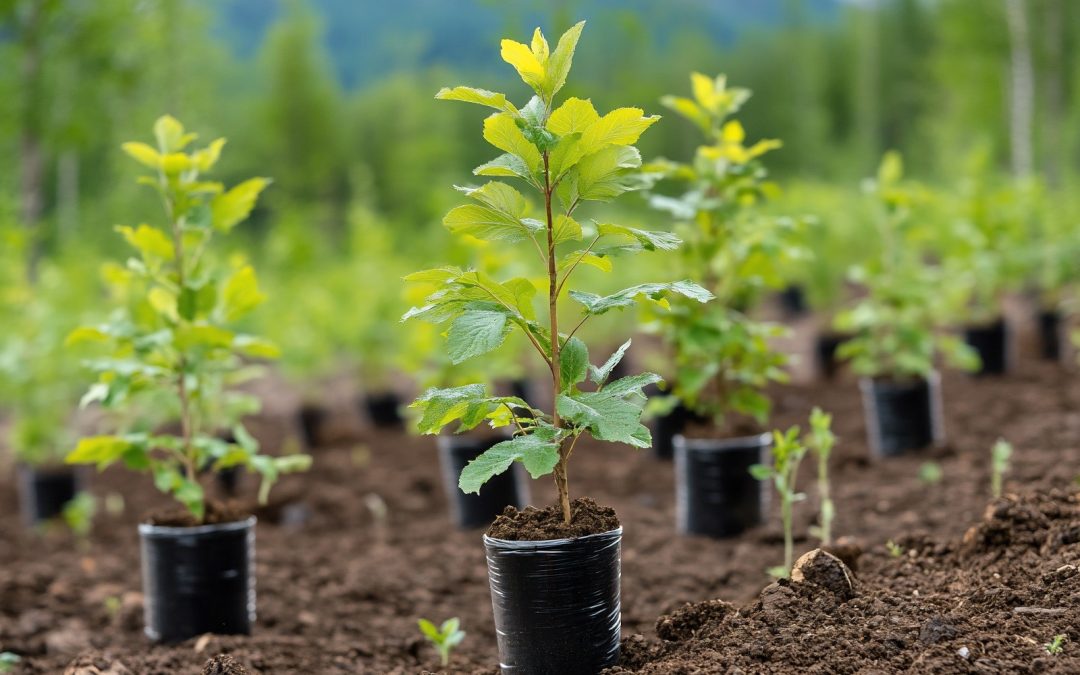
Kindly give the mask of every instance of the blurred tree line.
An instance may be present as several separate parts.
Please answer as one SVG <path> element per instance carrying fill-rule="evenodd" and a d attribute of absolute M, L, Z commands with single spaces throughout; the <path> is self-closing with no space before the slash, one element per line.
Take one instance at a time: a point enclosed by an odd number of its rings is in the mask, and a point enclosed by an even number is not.
<path fill-rule="evenodd" d="M 657 112 L 660 94 L 680 88 L 690 70 L 728 74 L 730 82 L 755 91 L 743 114 L 750 136 L 784 139 L 772 163 L 774 175 L 844 181 L 871 174 L 884 149 L 902 150 L 914 175 L 947 181 L 975 148 L 987 153 L 1001 170 L 1043 173 L 1052 184 L 1065 185 L 1077 173 L 1080 139 L 1080 4 L 1071 0 L 772 0 L 758 3 L 658 2 L 580 1 L 503 3 L 475 0 L 467 6 L 426 0 L 391 3 L 282 0 L 274 13 L 269 2 L 174 0 L 65 1 L 61 0 L 0 0 L 0 221 L 21 222 L 39 252 L 106 239 L 109 226 L 154 208 L 135 187 L 117 148 L 163 113 L 176 114 L 207 137 L 226 136 L 232 148 L 222 168 L 225 181 L 248 175 L 273 176 L 275 184 L 247 231 L 255 238 L 272 222 L 296 221 L 331 238 L 346 238 L 346 214 L 358 203 L 374 212 L 409 246 L 439 246 L 440 238 L 407 236 L 431 228 L 455 197 L 448 186 L 491 157 L 473 139 L 482 117 L 468 106 L 434 106 L 433 93 L 442 85 L 474 82 L 471 53 L 487 54 L 503 33 L 521 38 L 538 22 L 554 34 L 587 17 L 590 36 L 576 57 L 576 86 L 594 93 L 598 109 L 629 102 Z M 368 13 L 396 32 L 364 35 L 384 41 L 395 66 L 350 61 L 337 21 L 365 22 Z M 689 156 L 696 141 L 688 125 L 663 123 L 641 147 L 645 155 Z M 735 7 L 748 15 L 738 32 L 720 19 Z M 498 73 L 510 91 L 525 95 L 508 67 Z M 266 24 L 261 32 L 234 30 Z"/>

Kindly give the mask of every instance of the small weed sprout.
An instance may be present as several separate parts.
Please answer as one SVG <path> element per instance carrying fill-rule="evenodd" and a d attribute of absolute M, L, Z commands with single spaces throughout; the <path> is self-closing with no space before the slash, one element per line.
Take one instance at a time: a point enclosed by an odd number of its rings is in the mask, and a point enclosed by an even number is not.
<path fill-rule="evenodd" d="M 80 492 L 70 501 L 64 505 L 61 516 L 68 527 L 77 537 L 84 537 L 88 535 L 92 527 L 94 517 L 97 511 L 97 499 L 88 492 Z"/>
<path fill-rule="evenodd" d="M 898 558 L 902 556 L 904 552 L 903 548 L 890 539 L 886 542 L 885 546 L 888 551 L 889 555 L 894 558 Z"/>
<path fill-rule="evenodd" d="M 1063 652 L 1064 646 L 1068 639 L 1065 634 L 1059 634 L 1054 636 L 1050 642 L 1043 645 L 1047 653 L 1055 656 Z"/>
<path fill-rule="evenodd" d="M 442 667 L 448 666 L 452 649 L 464 640 L 466 633 L 460 629 L 460 620 L 456 617 L 445 621 L 438 627 L 428 619 L 419 619 L 418 625 L 425 638 L 435 646 L 439 653 Z"/>
<path fill-rule="evenodd" d="M 1008 470 L 1010 466 L 1010 460 L 1013 453 L 1013 448 L 1011 444 L 1003 439 L 998 439 L 992 449 L 992 473 L 991 480 L 992 494 L 994 498 L 999 498 L 1002 493 L 1003 481 L 1004 475 Z"/>
<path fill-rule="evenodd" d="M 820 502 L 820 508 L 819 525 L 814 531 L 824 547 L 832 543 L 832 524 L 835 514 L 835 507 L 831 497 L 830 484 L 828 474 L 828 463 L 836 439 L 831 430 L 832 416 L 815 407 L 811 413 L 810 420 L 811 429 L 806 442 L 810 450 L 817 459 L 817 484 Z"/>
<path fill-rule="evenodd" d="M 751 474 L 758 480 L 767 480 L 771 478 L 781 498 L 781 509 L 784 533 L 784 564 L 780 567 L 773 567 L 768 570 L 769 575 L 779 578 L 788 578 L 793 562 L 793 543 L 792 526 L 793 504 L 805 498 L 804 494 L 796 492 L 796 477 L 799 464 L 807 452 L 807 448 L 800 440 L 800 430 L 798 426 L 793 426 L 784 433 L 773 431 L 774 443 L 771 465 L 755 464 L 750 469 Z"/>
<path fill-rule="evenodd" d="M 12 671 L 15 666 L 21 661 L 21 657 L 13 652 L 5 651 L 0 653 L 0 673 L 8 673 Z"/>
<path fill-rule="evenodd" d="M 919 479 L 923 484 L 930 485 L 935 485 L 941 482 L 944 474 L 941 465 L 936 462 L 929 461 L 924 463 L 920 466 L 919 473 Z"/>

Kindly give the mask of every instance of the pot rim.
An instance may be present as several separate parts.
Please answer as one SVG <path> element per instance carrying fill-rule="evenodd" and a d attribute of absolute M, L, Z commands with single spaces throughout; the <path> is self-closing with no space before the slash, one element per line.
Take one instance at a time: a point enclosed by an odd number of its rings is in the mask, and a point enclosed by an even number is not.
<path fill-rule="evenodd" d="M 902 380 L 897 380 L 889 376 L 863 376 L 859 378 L 859 387 L 864 391 L 870 391 L 877 387 L 895 390 L 902 389 L 908 389 L 913 386 L 924 385 L 936 386 L 940 383 L 941 377 L 940 373 L 937 369 L 933 369 L 928 376 Z"/>
<path fill-rule="evenodd" d="M 688 438 L 682 434 L 678 434 L 673 437 L 673 445 L 677 448 L 681 446 L 686 449 L 703 452 L 721 452 L 755 447 L 772 445 L 772 434 L 768 432 L 737 437 L 719 439 L 697 438 Z"/>
<path fill-rule="evenodd" d="M 558 547 L 570 543 L 605 537 L 622 537 L 624 527 L 620 526 L 616 528 L 605 532 L 589 534 L 578 537 L 538 540 L 509 540 L 490 537 L 484 533 L 482 538 L 485 545 L 489 544 L 506 549 L 521 549 L 534 548 L 541 549 Z"/>
<path fill-rule="evenodd" d="M 167 538 L 185 536 L 196 536 L 253 529 L 257 522 L 256 516 L 252 515 L 242 520 L 219 523 L 183 527 L 179 526 L 163 526 L 146 523 L 138 523 L 138 531 L 141 537 L 158 538 Z"/>

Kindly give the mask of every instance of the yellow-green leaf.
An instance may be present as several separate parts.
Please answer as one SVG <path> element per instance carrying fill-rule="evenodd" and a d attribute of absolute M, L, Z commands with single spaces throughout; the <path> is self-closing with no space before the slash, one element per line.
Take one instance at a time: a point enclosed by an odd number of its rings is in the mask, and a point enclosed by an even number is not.
<path fill-rule="evenodd" d="M 221 298 L 221 310 L 226 321 L 233 321 L 245 315 L 264 301 L 266 296 L 260 292 L 254 269 L 249 265 L 245 265 L 238 270 L 226 281 Z"/>
<path fill-rule="evenodd" d="M 601 118 L 593 106 L 590 100 L 571 97 L 551 113 L 546 125 L 547 129 L 561 136 L 576 132 L 582 132 Z"/>
<path fill-rule="evenodd" d="M 247 218 L 252 210 L 259 195 L 269 184 L 270 180 L 266 178 L 252 178 L 237 185 L 228 191 L 215 197 L 211 203 L 212 226 L 220 231 L 227 232 L 240 222 Z"/>
<path fill-rule="evenodd" d="M 116 231 L 120 233 L 128 243 L 140 252 L 144 258 L 156 257 L 165 260 L 172 260 L 174 256 L 173 242 L 160 230 L 146 224 L 142 224 L 135 228 L 127 226 L 116 226 Z"/>
<path fill-rule="evenodd" d="M 166 115 L 159 118 L 154 124 L 154 134 L 162 153 L 175 153 L 180 151 L 196 138 L 196 134 L 185 134 L 183 125 L 172 116 Z"/>
<path fill-rule="evenodd" d="M 523 81 L 535 90 L 538 94 L 542 93 L 544 82 L 545 71 L 544 66 L 527 45 L 504 38 L 501 42 L 501 56 L 503 60 L 514 67 Z"/>
<path fill-rule="evenodd" d="M 160 286 L 151 289 L 148 294 L 147 299 L 151 307 L 160 315 L 174 322 L 179 320 L 176 295 L 170 291 Z"/>
<path fill-rule="evenodd" d="M 452 88 L 441 88 L 434 98 L 441 100 L 447 100 L 467 102 L 490 107 L 495 109 L 517 115 L 517 108 L 507 100 L 505 94 L 482 89 L 464 86 L 459 86 Z"/>
<path fill-rule="evenodd" d="M 198 325 L 187 325 L 178 330 L 176 334 L 176 345 L 182 349 L 189 349 L 198 347 L 207 348 L 226 348 L 232 346 L 234 335 L 231 331 L 212 325 L 202 324 Z"/>
<path fill-rule="evenodd" d="M 631 145 L 637 141 L 642 133 L 650 126 L 661 118 L 655 115 L 645 116 L 643 111 L 638 108 L 620 108 L 610 112 L 588 127 L 583 133 L 581 141 L 584 154 L 590 154 L 612 145 Z"/>
<path fill-rule="evenodd" d="M 106 333 L 98 328 L 86 326 L 81 326 L 70 332 L 66 338 L 64 343 L 67 348 L 88 342 L 103 342 L 108 340 L 110 336 Z"/>
<path fill-rule="evenodd" d="M 201 172 L 206 172 L 213 168 L 220 156 L 221 151 L 226 142 L 226 138 L 220 138 L 211 142 L 209 146 L 194 153 L 192 159 L 194 166 Z"/>
<path fill-rule="evenodd" d="M 568 241 L 577 240 L 581 240 L 582 236 L 582 229 L 580 224 L 571 217 L 564 215 L 559 215 L 556 220 L 553 231 L 553 239 L 556 244 Z"/>
<path fill-rule="evenodd" d="M 121 145 L 122 150 L 127 154 L 143 165 L 156 170 L 161 168 L 161 156 L 157 151 L 147 144 L 138 142 L 128 142 Z"/>
<path fill-rule="evenodd" d="M 65 462 L 71 464 L 96 464 L 103 467 L 120 459 L 132 446 L 130 442 L 118 436 L 107 435 L 82 438 L 78 443 L 76 448 L 65 458 Z"/>
<path fill-rule="evenodd" d="M 522 159 L 531 172 L 538 171 L 541 161 L 541 157 L 538 149 L 528 141 L 509 113 L 498 113 L 488 117 L 484 123 L 483 138 L 495 147 Z"/>
<path fill-rule="evenodd" d="M 564 85 L 572 64 L 573 56 L 585 22 L 581 21 L 569 29 L 561 36 L 555 49 L 545 64 L 546 75 L 545 87 L 549 101 Z"/>

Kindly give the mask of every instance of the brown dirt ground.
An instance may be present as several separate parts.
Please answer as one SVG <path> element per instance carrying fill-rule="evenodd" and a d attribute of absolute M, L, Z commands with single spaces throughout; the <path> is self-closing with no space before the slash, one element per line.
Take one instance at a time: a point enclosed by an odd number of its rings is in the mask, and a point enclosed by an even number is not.
<path fill-rule="evenodd" d="M 853 380 L 778 389 L 775 426 L 803 423 L 813 404 L 832 412 L 839 443 L 833 465 L 836 533 L 855 537 L 863 549 L 852 599 L 842 602 L 810 584 L 770 585 L 764 569 L 781 561 L 782 545 L 778 520 L 733 540 L 675 537 L 672 466 L 626 447 L 583 446 L 575 454 L 570 479 L 574 496 L 587 495 L 615 509 L 623 526 L 623 593 L 624 669 L 645 673 L 828 673 L 1080 672 L 1077 602 L 1080 576 L 1057 568 L 1079 562 L 1077 505 L 1070 495 L 1080 464 L 1080 383 L 1061 366 L 1023 360 L 1015 376 L 975 379 L 955 374 L 944 377 L 948 445 L 883 463 L 869 460 L 858 393 Z M 211 657 L 226 653 L 250 673 L 412 673 L 438 669 L 438 657 L 416 629 L 416 619 L 460 617 L 468 636 L 454 654 L 451 672 L 494 673 L 497 653 L 480 531 L 457 531 L 449 524 L 433 440 L 395 432 L 328 433 L 309 475 L 289 477 L 277 488 L 272 506 L 261 510 L 257 533 L 258 619 L 252 636 L 206 636 L 175 646 L 148 646 L 143 634 L 136 523 L 141 515 L 165 503 L 149 483 L 112 469 L 90 480 L 97 495 L 124 492 L 124 511 L 100 514 L 91 537 L 77 542 L 64 532 L 34 533 L 21 528 L 9 472 L 0 479 L 0 648 L 24 656 L 15 673 L 61 673 L 79 657 L 74 673 L 200 673 Z M 988 519 L 989 450 L 1000 435 L 1017 447 L 1006 492 L 1041 494 L 994 502 Z M 274 411 L 258 424 L 258 435 L 271 446 L 294 434 L 293 420 Z M 807 534 L 816 506 L 806 462 L 808 501 L 797 505 L 798 554 L 817 545 Z M 658 639 L 656 618 L 713 598 L 727 602 L 681 610 L 690 619 L 667 620 L 677 641 Z M 926 485 L 917 476 L 927 460 L 941 464 L 944 480 Z M 1070 636 L 1062 655 L 1051 658 L 1040 646 L 1060 632 Z M 534 504 L 552 503 L 555 491 L 547 480 L 532 485 Z M 1017 613 L 1016 607 L 1065 608 L 1065 613 Z M 904 556 L 891 558 L 883 544 L 890 539 L 905 548 Z M 982 524 L 966 546 L 961 537 L 976 523 Z M 240 486 L 248 496 L 256 489 L 248 476 Z M 359 428 L 353 419 L 339 426 Z"/>

